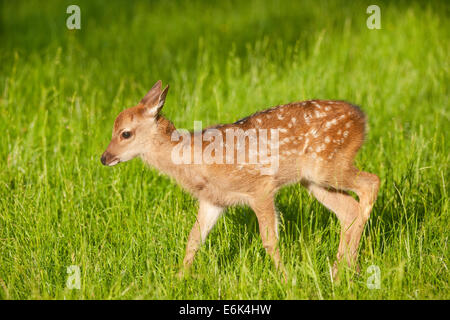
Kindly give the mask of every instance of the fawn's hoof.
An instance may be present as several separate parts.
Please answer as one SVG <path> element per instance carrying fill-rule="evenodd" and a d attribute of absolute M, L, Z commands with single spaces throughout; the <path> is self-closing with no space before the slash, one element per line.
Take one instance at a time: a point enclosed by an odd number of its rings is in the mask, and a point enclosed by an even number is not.
<path fill-rule="evenodd" d="M 176 275 L 176 277 L 180 280 L 184 279 L 186 275 L 186 273 L 184 269 L 180 269 Z"/>
<path fill-rule="evenodd" d="M 332 268 L 332 277 L 335 282 L 339 281 L 339 262 L 337 261 L 335 261 Z M 356 263 L 352 265 L 348 265 L 349 268 L 353 270 L 356 274 L 359 274 L 360 272 L 360 267 L 358 263 Z"/>
<path fill-rule="evenodd" d="M 286 271 L 284 267 L 283 267 L 279 270 L 280 272 L 282 277 L 282 281 L 284 284 L 288 284 L 288 276 Z"/>
<path fill-rule="evenodd" d="M 335 261 L 332 268 L 332 277 L 334 281 L 339 281 L 338 268 L 338 263 L 339 262 Z"/>

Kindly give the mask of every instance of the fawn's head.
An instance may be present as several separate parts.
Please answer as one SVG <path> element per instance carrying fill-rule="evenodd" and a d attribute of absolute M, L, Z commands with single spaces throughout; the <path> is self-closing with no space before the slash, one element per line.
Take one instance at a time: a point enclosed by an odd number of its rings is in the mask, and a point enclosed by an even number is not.
<path fill-rule="evenodd" d="M 101 157 L 101 161 L 103 165 L 112 166 L 132 159 L 138 156 L 150 151 L 152 141 L 157 131 L 156 124 L 158 115 L 164 104 L 168 89 L 168 85 L 161 91 L 161 82 L 159 79 L 138 105 L 123 111 L 119 114 L 115 120 L 111 140 L 106 150 Z"/>

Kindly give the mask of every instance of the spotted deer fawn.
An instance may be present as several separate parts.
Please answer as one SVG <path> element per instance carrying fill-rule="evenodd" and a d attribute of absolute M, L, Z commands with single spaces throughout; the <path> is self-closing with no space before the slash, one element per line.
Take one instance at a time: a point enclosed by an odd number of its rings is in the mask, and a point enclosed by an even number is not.
<path fill-rule="evenodd" d="M 249 205 L 256 213 L 263 245 L 277 267 L 284 272 L 278 246 L 278 218 L 274 203 L 274 197 L 278 189 L 286 184 L 301 183 L 327 208 L 335 213 L 341 225 L 341 232 L 336 264 L 333 268 L 333 276 L 337 271 L 337 263 L 343 259 L 349 266 L 356 267 L 357 251 L 363 229 L 369 217 L 378 192 L 380 181 L 376 175 L 358 170 L 353 164 L 355 155 L 363 143 L 365 132 L 365 116 L 359 108 L 343 101 L 313 100 L 280 105 L 254 114 L 232 124 L 218 125 L 199 132 L 185 132 L 188 160 L 195 158 L 195 149 L 201 153 L 208 149 L 215 161 L 176 161 L 173 150 L 178 147 L 181 134 L 160 112 L 164 104 L 169 87 L 167 85 L 163 91 L 159 80 L 137 105 L 121 112 L 115 120 L 111 141 L 100 159 L 103 165 L 112 166 L 139 156 L 148 164 L 172 177 L 199 200 L 198 215 L 189 236 L 181 274 L 190 267 L 197 251 L 226 207 L 238 204 Z M 266 161 L 248 161 L 251 156 L 262 156 L 263 151 L 262 144 L 257 148 L 241 143 L 251 139 L 249 132 L 253 132 L 259 141 L 275 140 L 267 154 L 277 161 L 276 166 Z M 226 141 L 212 142 L 211 136 L 216 137 L 227 136 Z M 244 139 L 239 140 L 239 134 L 228 136 L 229 131 L 243 134 Z M 349 190 L 357 194 L 359 202 L 350 195 Z M 246 161 L 236 161 L 243 155 Z M 217 159 L 226 154 L 226 160 Z"/>

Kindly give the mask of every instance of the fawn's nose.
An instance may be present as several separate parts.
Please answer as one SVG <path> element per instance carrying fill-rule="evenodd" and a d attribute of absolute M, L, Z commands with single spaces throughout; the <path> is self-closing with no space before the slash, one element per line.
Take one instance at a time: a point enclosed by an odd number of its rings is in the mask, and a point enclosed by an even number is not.
<path fill-rule="evenodd" d="M 102 164 L 105 165 L 106 165 L 106 158 L 105 154 L 106 153 L 102 154 L 101 159 L 100 159 Z"/>

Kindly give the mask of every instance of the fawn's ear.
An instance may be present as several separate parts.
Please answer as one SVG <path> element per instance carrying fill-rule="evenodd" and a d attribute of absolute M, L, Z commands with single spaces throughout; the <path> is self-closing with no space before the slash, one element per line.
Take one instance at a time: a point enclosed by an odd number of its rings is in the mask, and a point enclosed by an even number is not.
<path fill-rule="evenodd" d="M 161 88 L 162 84 L 161 80 L 158 80 L 140 102 L 142 104 L 146 106 L 154 106 L 158 101 L 159 96 L 161 93 Z"/>
<path fill-rule="evenodd" d="M 150 116 L 155 117 L 160 111 L 164 105 L 169 86 L 167 85 L 161 93 L 160 87 L 161 89 L 161 83 L 159 80 L 159 91 L 158 95 L 154 94 L 149 101 L 144 103 L 146 107 L 146 114 Z"/>

